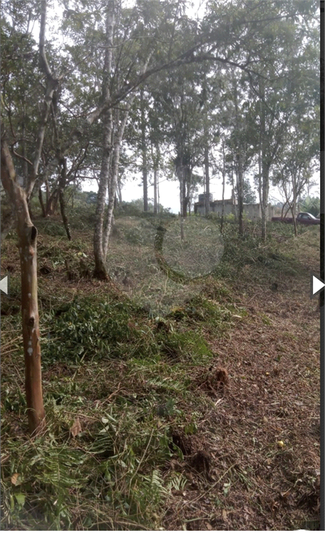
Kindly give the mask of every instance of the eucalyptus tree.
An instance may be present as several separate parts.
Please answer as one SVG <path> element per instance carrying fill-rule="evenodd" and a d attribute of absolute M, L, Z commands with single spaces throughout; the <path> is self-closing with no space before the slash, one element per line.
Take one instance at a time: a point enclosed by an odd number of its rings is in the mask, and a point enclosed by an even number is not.
<path fill-rule="evenodd" d="M 193 171 L 195 166 L 203 163 L 203 115 L 201 109 L 201 90 L 197 73 L 193 66 L 179 68 L 176 72 L 166 72 L 155 88 L 152 88 L 155 101 L 155 109 L 163 123 L 163 129 L 166 143 L 172 150 L 174 154 L 173 159 L 174 170 L 180 186 L 180 215 L 186 217 L 192 191 L 195 185 Z"/>
<path fill-rule="evenodd" d="M 297 233 L 297 227 L 296 223 L 297 207 L 298 200 L 302 197 L 310 183 L 311 178 L 318 166 L 317 158 L 318 150 L 318 131 L 317 127 L 318 123 L 312 115 L 299 120 L 295 125 L 288 128 L 286 143 L 283 148 L 274 168 L 273 179 L 273 184 L 277 186 L 283 193 L 285 198 L 285 204 L 291 211 L 294 222 L 294 229 L 296 235 Z M 296 126 L 299 126 L 299 136 L 297 136 Z"/>
<path fill-rule="evenodd" d="M 317 54 L 315 25 L 312 21 L 311 11 L 315 2 L 311 1 L 306 3 L 292 2 L 287 1 L 278 7 L 279 18 L 274 20 L 256 36 L 252 52 L 259 63 L 257 69 L 260 75 L 257 81 L 251 81 L 252 117 L 255 124 L 255 145 L 258 149 L 259 172 L 258 177 L 258 187 L 262 212 L 262 239 L 266 238 L 266 217 L 270 182 L 289 140 L 288 133 L 292 128 L 296 130 L 296 137 L 302 134 L 299 127 L 300 117 L 312 114 L 317 102 Z M 309 140 L 309 146 L 314 141 Z M 271 8 L 268 3 L 267 9 Z"/>
<path fill-rule="evenodd" d="M 154 166 L 154 160 L 152 152 L 152 142 L 151 138 L 153 132 L 157 133 L 152 123 L 152 119 L 155 114 L 152 110 L 154 103 L 147 84 L 143 84 L 140 89 L 136 94 L 130 112 L 128 124 L 125 131 L 125 143 L 128 151 L 133 153 L 133 161 L 129 168 L 129 172 L 134 172 L 137 176 L 140 171 L 142 179 L 143 201 L 143 211 L 147 212 L 149 208 L 148 201 L 148 197 L 149 177 Z"/>
<path fill-rule="evenodd" d="M 286 140 L 286 132 L 295 108 L 301 100 L 291 88 L 294 86 L 299 64 L 303 68 L 298 86 L 301 80 L 315 79 L 315 63 L 311 58 L 310 43 L 314 40 L 315 23 L 312 10 L 317 11 L 317 3 L 313 0 L 301 1 L 293 0 L 262 2 L 258 0 L 245 0 L 247 1 L 221 5 L 213 1 L 209 3 L 209 11 L 205 18 L 206 32 L 216 43 L 219 53 L 223 51 L 227 53 L 227 65 L 238 64 L 240 60 L 243 81 L 250 86 L 246 90 L 246 99 L 248 103 L 247 116 L 250 143 L 258 157 L 259 168 L 258 185 L 262 216 L 262 238 L 266 238 L 266 223 L 270 181 L 272 176 L 272 170 Z M 228 28 L 228 32 L 216 34 L 217 28 Z M 309 97 L 305 105 L 310 109 L 311 102 Z M 216 26 L 216 19 L 219 18 L 220 24 Z M 234 20 L 233 24 L 229 25 L 230 18 Z M 313 99 L 316 91 L 312 90 Z M 309 65 L 306 70 L 306 61 Z"/>
<path fill-rule="evenodd" d="M 223 153 L 228 152 L 222 156 L 227 162 L 228 172 L 235 174 L 236 180 L 235 188 L 238 205 L 238 216 L 239 234 L 243 235 L 243 212 L 245 179 L 245 175 L 252 165 L 254 153 L 254 149 L 250 137 L 248 116 L 250 112 L 250 105 L 247 90 L 247 77 L 236 69 L 232 69 L 228 74 L 227 78 L 224 82 L 224 90 L 221 98 L 222 110 L 219 115 L 221 128 L 225 129 L 227 133 L 223 148 Z"/>
<path fill-rule="evenodd" d="M 285 196 L 286 202 L 295 219 L 297 208 L 297 202 L 310 183 L 310 179 L 319 166 L 319 134 L 318 127 L 319 123 L 318 88 L 318 57 L 317 46 L 318 36 L 317 28 L 308 28 L 308 33 L 303 35 L 305 42 L 299 46 L 297 53 L 289 59 L 291 75 L 288 88 L 291 102 L 291 112 L 282 147 L 274 166 L 273 179 L 273 184 L 281 188 Z M 297 228 L 295 224 L 295 233 L 297 233 Z"/>

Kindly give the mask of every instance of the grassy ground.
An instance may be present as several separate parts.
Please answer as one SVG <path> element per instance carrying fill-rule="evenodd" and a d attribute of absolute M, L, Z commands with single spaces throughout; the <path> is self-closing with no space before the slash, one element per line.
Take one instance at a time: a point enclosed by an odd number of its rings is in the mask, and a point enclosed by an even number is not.
<path fill-rule="evenodd" d="M 48 426 L 42 436 L 28 438 L 24 394 L 24 375 L 20 333 L 18 252 L 13 234 L 2 244 L 2 275 L 10 271 L 10 297 L 2 297 L 2 529 L 9 530 L 112 530 L 164 529 L 173 530 L 267 530 L 317 529 L 319 524 L 319 343 L 319 302 L 309 299 L 309 271 L 319 271 L 319 228 L 303 228 L 295 239 L 291 227 L 281 224 L 270 226 L 268 243 L 260 243 L 258 225 L 248 224 L 243 239 L 237 238 L 233 224 L 227 224 L 221 246 L 210 233 L 211 221 L 198 229 L 205 253 L 200 256 L 197 241 L 191 241 L 191 230 L 179 264 L 171 266 L 189 276 L 206 275 L 204 279 L 175 282 L 158 268 L 153 247 L 154 227 L 148 219 L 122 217 L 117 220 L 108 262 L 113 284 L 92 280 L 92 237 L 90 219 L 74 216 L 73 241 L 69 244 L 58 220 L 39 221 L 39 286 L 44 392 Z M 165 238 L 163 253 L 171 264 L 175 258 L 175 220 Z M 223 257 L 218 256 L 222 244 Z"/>

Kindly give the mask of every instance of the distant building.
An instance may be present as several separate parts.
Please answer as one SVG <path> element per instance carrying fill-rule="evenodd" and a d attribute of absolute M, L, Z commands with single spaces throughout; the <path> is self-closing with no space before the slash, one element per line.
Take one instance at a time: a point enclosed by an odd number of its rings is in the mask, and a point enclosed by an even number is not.
<path fill-rule="evenodd" d="M 222 214 L 222 206 L 224 201 L 224 215 L 232 214 L 236 216 L 238 212 L 238 205 L 234 199 L 217 200 L 213 201 L 212 195 L 210 193 L 210 212 L 215 213 L 221 216 Z M 261 209 L 259 203 L 244 203 L 243 208 L 244 215 L 251 220 L 256 220 L 261 218 Z M 199 201 L 194 204 L 194 213 L 200 215 L 204 216 L 206 212 L 205 205 L 205 194 L 199 194 Z M 273 216 L 273 207 L 270 205 L 268 205 L 267 210 L 267 220 L 270 220 Z"/>

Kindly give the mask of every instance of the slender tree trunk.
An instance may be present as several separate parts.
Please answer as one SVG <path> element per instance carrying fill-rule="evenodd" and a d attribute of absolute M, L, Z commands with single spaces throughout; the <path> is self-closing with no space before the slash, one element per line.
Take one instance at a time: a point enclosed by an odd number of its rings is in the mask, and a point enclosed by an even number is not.
<path fill-rule="evenodd" d="M 223 158 L 222 175 L 223 179 L 222 192 L 222 206 L 221 219 L 220 230 L 222 233 L 223 229 L 224 221 L 225 201 L 225 182 L 226 178 L 225 165 L 225 156 L 224 139 L 222 142 L 222 154 Z"/>
<path fill-rule="evenodd" d="M 22 163 L 23 171 L 23 187 L 26 188 L 28 181 L 28 164 L 26 158 L 27 158 L 26 147 L 26 136 L 25 115 L 25 109 L 24 111 L 24 117 L 22 127 L 22 154 L 23 158 L 24 158 Z M 24 109 L 25 107 L 25 101 L 24 103 Z"/>
<path fill-rule="evenodd" d="M 143 191 L 143 196 L 144 212 L 148 212 L 148 178 L 147 155 L 146 130 L 145 114 L 145 110 L 144 91 L 141 87 L 140 94 L 141 118 L 141 141 L 142 163 L 142 169 Z"/>
<path fill-rule="evenodd" d="M 108 278 L 105 262 L 105 257 L 103 245 L 104 239 L 104 221 L 106 201 L 111 159 L 111 141 L 112 129 L 111 110 L 109 110 L 103 120 L 104 131 L 103 136 L 103 152 L 97 200 L 94 236 L 94 252 L 95 266 L 93 276 L 101 280 L 107 280 Z"/>
<path fill-rule="evenodd" d="M 238 213 L 239 235 L 242 236 L 243 234 L 243 167 L 241 143 L 239 142 L 237 145 L 237 149 L 235 166 L 236 172 L 236 185 L 238 204 Z M 239 116 L 238 101 L 237 80 L 234 78 L 233 82 L 234 86 L 234 98 L 236 117 L 236 126 L 239 133 L 242 129 L 242 121 L 240 115 Z"/>
<path fill-rule="evenodd" d="M 40 118 L 32 165 L 32 171 L 28 175 L 28 183 L 25 190 L 18 185 L 14 166 L 6 140 L 2 138 L 1 153 L 1 177 L 2 183 L 9 196 L 16 216 L 21 270 L 21 286 L 22 320 L 23 341 L 25 362 L 25 384 L 29 430 L 33 434 L 45 426 L 45 415 L 42 392 L 40 338 L 37 287 L 37 230 L 31 220 L 28 205 L 38 174 L 45 133 L 54 92 L 60 82 L 52 74 L 45 53 L 45 37 L 47 0 L 41 0 L 41 8 L 39 46 L 39 64 L 45 80 L 45 91 Z"/>
<path fill-rule="evenodd" d="M 262 221 L 262 240 L 266 242 L 266 233 L 267 209 L 269 190 L 269 168 L 266 161 L 266 128 L 265 110 L 265 106 L 263 101 L 265 96 L 264 82 L 260 80 L 260 129 L 261 151 L 262 181 L 261 185 L 262 195 L 261 209 Z"/>
<path fill-rule="evenodd" d="M 297 221 L 296 217 L 297 213 L 296 207 L 297 209 L 297 186 L 296 173 L 294 170 L 293 175 L 293 196 L 292 209 L 292 213 L 294 228 L 294 233 L 296 237 L 297 235 Z"/>
<path fill-rule="evenodd" d="M 269 189 L 269 169 L 265 162 L 263 163 L 262 164 L 262 204 L 261 209 L 262 207 L 262 240 L 266 242 L 266 238 L 267 232 L 266 233 L 267 212 L 268 203 Z"/>
<path fill-rule="evenodd" d="M 181 185 L 182 189 L 181 194 L 181 214 L 184 219 L 187 215 L 187 212 L 186 207 L 187 209 L 186 194 L 185 174 L 185 169 L 183 166 L 181 172 L 182 177 L 182 181 Z"/>
<path fill-rule="evenodd" d="M 54 214 L 57 208 L 57 206 L 59 199 L 59 186 L 57 185 L 50 195 L 48 201 L 46 205 L 46 213 L 45 217 L 47 217 Z"/>
<path fill-rule="evenodd" d="M 119 110 L 116 110 L 116 124 L 120 123 L 118 131 L 114 141 L 111 164 L 109 187 L 109 195 L 107 219 L 103 244 L 104 262 L 106 258 L 108 250 L 109 239 L 111 234 L 114 210 L 114 201 L 117 187 L 119 170 L 120 154 L 124 132 L 128 118 L 130 109 L 135 96 L 136 95 L 132 95 L 129 100 L 127 109 L 124 113 L 124 118 L 120 121 L 120 117 Z"/>
<path fill-rule="evenodd" d="M 67 235 L 69 241 L 71 241 L 71 236 L 69 223 L 68 218 L 66 214 L 66 208 L 64 192 L 66 185 L 66 169 L 67 165 L 65 156 L 60 159 L 60 170 L 59 193 L 59 198 L 61 215 L 64 227 L 66 231 Z"/>
<path fill-rule="evenodd" d="M 3 186 L 8 193 L 17 218 L 17 229 L 21 269 L 21 285 L 22 319 L 23 340 L 25 364 L 25 383 L 29 429 L 31 433 L 35 433 L 45 425 L 45 415 L 42 392 L 40 338 L 37 288 L 37 230 L 30 220 L 26 192 L 16 183 L 16 174 L 7 143 L 3 140 L 1 151 L 1 177 Z"/>
<path fill-rule="evenodd" d="M 122 199 L 122 189 L 121 180 L 118 180 L 117 186 L 117 190 L 118 202 L 120 204 L 122 204 L 123 200 Z"/>
<path fill-rule="evenodd" d="M 192 171 L 189 166 L 185 166 L 185 191 L 184 208 L 184 212 L 185 216 L 183 217 L 187 217 L 187 215 L 190 215 L 191 201 L 191 197 L 192 177 Z"/>
<path fill-rule="evenodd" d="M 113 223 L 114 207 L 114 203 L 116 190 L 117 186 L 119 165 L 120 149 L 119 139 L 114 142 L 113 156 L 112 161 L 112 166 L 110 174 L 109 189 L 108 207 L 106 225 L 105 229 L 105 233 L 103 237 L 104 241 L 103 247 L 104 255 L 104 259 L 106 260 L 108 249 L 109 240 L 111 233 Z"/>
<path fill-rule="evenodd" d="M 187 169 L 185 165 L 181 164 L 177 167 L 177 175 L 179 179 L 180 187 L 180 211 L 181 217 L 187 218 L 187 211 L 188 203 L 189 199 L 186 193 L 186 175 Z"/>
<path fill-rule="evenodd" d="M 40 204 L 42 212 L 42 215 L 45 219 L 46 215 L 46 212 L 44 203 L 43 198 L 41 187 L 40 185 L 38 193 L 39 199 Z"/>
<path fill-rule="evenodd" d="M 158 174 L 159 164 L 160 158 L 159 145 L 156 141 L 156 143 L 152 142 L 151 145 L 151 156 L 153 164 L 153 177 L 154 181 L 153 185 L 154 189 L 154 214 L 157 215 L 158 213 L 158 198 L 159 194 L 158 187 Z"/>
<path fill-rule="evenodd" d="M 205 120 L 205 140 L 204 157 L 205 179 L 205 215 L 207 216 L 210 212 L 210 185 L 209 164 L 209 156 L 208 135 L 208 131 L 207 126 Z"/>
<path fill-rule="evenodd" d="M 231 178 L 232 190 L 233 211 L 235 218 L 236 222 L 238 219 L 238 212 L 236 202 L 235 190 L 234 171 L 233 166 L 232 169 L 232 174 Z"/>
<path fill-rule="evenodd" d="M 239 235 L 243 236 L 243 178 L 242 161 L 242 157 L 240 153 L 237 153 L 236 157 L 237 159 L 237 183 L 238 205 L 238 210 L 239 230 Z"/>
<path fill-rule="evenodd" d="M 158 213 L 158 198 L 157 193 L 158 173 L 157 167 L 155 165 L 154 170 L 154 214 L 157 215 Z"/>
<path fill-rule="evenodd" d="M 46 202 L 46 206 L 48 205 L 50 194 L 48 179 L 48 175 L 46 170 L 45 179 L 46 197 L 45 195 Z M 44 217 L 46 217 L 46 212 L 45 215 Z"/>
<path fill-rule="evenodd" d="M 259 167 L 258 176 L 258 186 L 259 204 L 259 214 L 261 219 L 262 217 L 262 163 L 261 144 L 261 130 L 260 132 L 259 146 L 258 163 L 258 169 Z"/>

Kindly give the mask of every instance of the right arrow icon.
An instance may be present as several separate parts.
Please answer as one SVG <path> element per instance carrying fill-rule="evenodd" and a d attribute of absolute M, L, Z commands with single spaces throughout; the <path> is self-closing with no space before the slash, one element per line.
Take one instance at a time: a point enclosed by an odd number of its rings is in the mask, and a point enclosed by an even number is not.
<path fill-rule="evenodd" d="M 319 279 L 319 278 L 312 274 L 312 296 L 314 296 L 321 290 L 325 287 L 325 283 Z"/>

